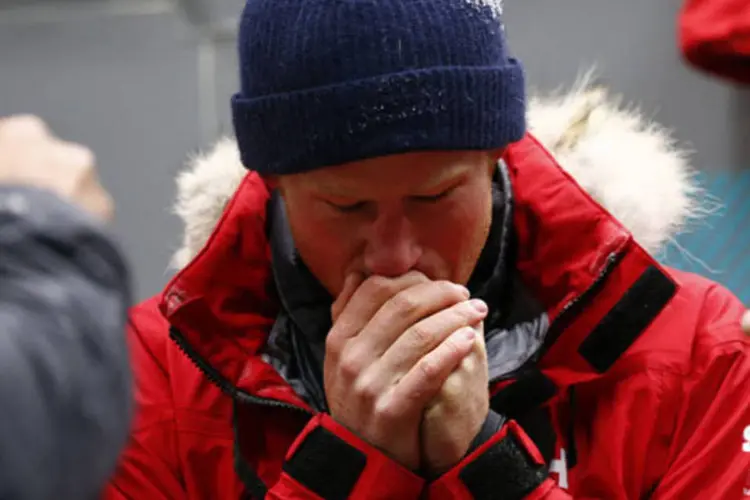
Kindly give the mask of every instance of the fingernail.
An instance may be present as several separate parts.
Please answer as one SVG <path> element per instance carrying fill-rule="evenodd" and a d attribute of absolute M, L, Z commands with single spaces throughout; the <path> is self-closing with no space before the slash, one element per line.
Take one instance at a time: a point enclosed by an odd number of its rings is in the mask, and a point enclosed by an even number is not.
<path fill-rule="evenodd" d="M 487 313 L 488 309 L 488 308 L 487 304 L 483 301 L 479 299 L 471 299 L 470 304 L 478 313 L 483 314 Z"/>
<path fill-rule="evenodd" d="M 468 289 L 464 286 L 458 284 L 454 284 L 455 288 L 466 298 L 468 299 L 470 297 L 470 293 Z"/>

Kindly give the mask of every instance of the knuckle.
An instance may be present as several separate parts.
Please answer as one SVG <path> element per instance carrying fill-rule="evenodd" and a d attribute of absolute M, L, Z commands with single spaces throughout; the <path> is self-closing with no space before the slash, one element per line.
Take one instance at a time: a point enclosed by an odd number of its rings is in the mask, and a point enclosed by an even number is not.
<path fill-rule="evenodd" d="M 338 370 L 343 377 L 347 379 L 356 379 L 359 375 L 361 371 L 361 364 L 355 356 L 349 355 L 347 356 L 342 356 L 338 364 Z"/>
<path fill-rule="evenodd" d="M 428 346 L 428 345 L 432 344 L 432 334 L 427 330 L 423 324 L 418 323 L 410 327 L 408 334 L 412 343 L 418 347 Z"/>
<path fill-rule="evenodd" d="M 378 397 L 378 390 L 375 381 L 372 377 L 360 377 L 354 385 L 353 392 L 358 399 L 366 401 L 376 401 Z"/>
<path fill-rule="evenodd" d="M 391 298 L 391 302 L 394 308 L 402 314 L 406 315 L 410 315 L 417 311 L 419 307 L 419 303 L 416 297 L 407 290 L 398 293 Z"/>
<path fill-rule="evenodd" d="M 465 372 L 470 374 L 475 372 L 479 365 L 479 361 L 478 357 L 475 353 L 471 353 L 462 360 L 460 364 L 460 369 Z"/>
<path fill-rule="evenodd" d="M 341 349 L 340 333 L 338 327 L 334 324 L 329 333 L 326 337 L 325 341 L 325 345 L 326 355 L 332 355 L 336 356 L 340 353 Z"/>
<path fill-rule="evenodd" d="M 416 367 L 421 378 L 426 381 L 431 381 L 438 377 L 440 373 L 440 367 L 438 362 L 431 356 L 427 356 L 420 360 Z"/>
<path fill-rule="evenodd" d="M 376 421 L 387 426 L 394 422 L 398 421 L 398 416 L 393 406 L 388 404 L 380 404 L 376 405 L 373 411 L 373 416 Z"/>
<path fill-rule="evenodd" d="M 452 336 L 451 336 L 443 342 L 442 347 L 446 355 L 447 356 L 452 357 L 458 354 L 460 350 L 461 350 L 457 340 Z"/>
<path fill-rule="evenodd" d="M 458 373 L 454 373 L 449 376 L 445 381 L 442 386 L 440 391 L 442 396 L 447 399 L 452 399 L 458 397 L 461 393 L 463 386 L 461 377 Z"/>
<path fill-rule="evenodd" d="M 403 417 L 402 412 L 392 397 L 387 395 L 378 399 L 373 407 L 373 415 L 375 419 L 385 424 L 398 422 Z"/>
<path fill-rule="evenodd" d="M 445 410 L 443 402 L 441 398 L 439 398 L 433 402 L 425 409 L 424 416 L 424 421 L 428 424 L 443 421 L 445 418 Z"/>

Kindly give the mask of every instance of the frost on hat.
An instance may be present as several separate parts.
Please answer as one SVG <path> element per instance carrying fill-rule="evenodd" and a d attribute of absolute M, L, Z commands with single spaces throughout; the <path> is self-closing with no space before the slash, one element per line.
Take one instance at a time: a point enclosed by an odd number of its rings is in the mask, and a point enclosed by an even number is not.
<path fill-rule="evenodd" d="M 525 97 L 522 65 L 509 56 L 502 21 L 503 4 L 497 0 L 247 0 L 241 21 L 239 38 L 240 90 L 232 99 L 234 126 L 244 166 L 265 174 L 289 174 L 379 156 L 421 150 L 491 150 L 521 139 L 525 131 Z"/>

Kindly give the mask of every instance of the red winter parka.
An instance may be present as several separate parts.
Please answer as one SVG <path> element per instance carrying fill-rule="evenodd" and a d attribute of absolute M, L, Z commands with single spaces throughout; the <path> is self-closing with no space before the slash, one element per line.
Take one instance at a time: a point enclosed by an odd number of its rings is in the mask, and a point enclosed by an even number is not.
<path fill-rule="evenodd" d="M 551 323 L 546 346 L 536 371 L 490 389 L 493 401 L 533 401 L 547 409 L 556 435 L 552 459 L 546 463 L 533 435 L 513 420 L 446 474 L 429 482 L 396 463 L 324 414 L 315 414 L 259 354 L 276 314 L 264 213 L 269 194 L 262 180 L 252 172 L 245 177 L 205 247 L 169 284 L 163 294 L 134 308 L 128 332 L 136 375 L 138 412 L 129 447 L 104 495 L 108 499 L 158 500 L 266 498 L 270 499 L 371 498 L 394 499 L 504 498 L 513 499 L 740 499 L 750 486 L 750 343 L 738 329 L 744 306 L 726 290 L 705 279 L 660 267 L 627 231 L 579 186 L 531 135 L 508 149 L 505 158 L 513 188 L 516 267 L 524 285 L 545 307 Z"/>

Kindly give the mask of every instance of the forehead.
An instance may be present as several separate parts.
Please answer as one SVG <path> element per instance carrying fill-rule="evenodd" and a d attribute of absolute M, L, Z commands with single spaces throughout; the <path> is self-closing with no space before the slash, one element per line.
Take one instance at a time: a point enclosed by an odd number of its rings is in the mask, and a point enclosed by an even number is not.
<path fill-rule="evenodd" d="M 474 175 L 481 175 L 486 171 L 483 167 L 489 166 L 490 154 L 482 151 L 464 151 L 452 152 L 414 152 L 369 159 L 317 170 L 300 175 L 306 187 L 320 191 L 343 195 L 361 194 L 365 192 L 375 193 L 385 191 L 393 194 L 403 190 L 434 188 Z"/>

